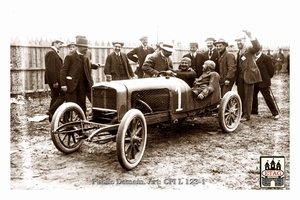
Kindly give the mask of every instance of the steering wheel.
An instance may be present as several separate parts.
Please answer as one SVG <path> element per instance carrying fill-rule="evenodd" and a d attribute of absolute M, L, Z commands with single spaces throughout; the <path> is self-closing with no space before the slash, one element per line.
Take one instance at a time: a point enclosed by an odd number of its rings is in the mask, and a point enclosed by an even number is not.
<path fill-rule="evenodd" d="M 171 71 L 172 70 L 168 70 L 166 71 L 161 71 L 156 75 L 159 77 L 164 76 L 162 77 L 170 76 L 168 77 L 172 76 L 170 77 L 175 77 L 176 75 L 177 74 Z"/>

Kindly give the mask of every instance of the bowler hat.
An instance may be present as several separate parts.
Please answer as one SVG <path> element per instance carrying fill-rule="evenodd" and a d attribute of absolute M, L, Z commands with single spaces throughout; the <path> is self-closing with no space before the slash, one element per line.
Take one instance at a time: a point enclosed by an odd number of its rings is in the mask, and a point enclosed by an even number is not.
<path fill-rule="evenodd" d="M 112 42 L 113 47 L 115 44 L 120 44 L 122 47 L 124 44 L 125 43 L 118 40 L 115 41 Z"/>
<path fill-rule="evenodd" d="M 171 43 L 162 43 L 160 46 L 160 48 L 166 50 L 164 51 L 173 52 L 175 51 L 173 47 L 173 44 Z"/>
<path fill-rule="evenodd" d="M 215 44 L 213 45 L 219 44 L 220 44 L 220 43 L 225 45 L 227 48 L 228 44 L 223 38 L 221 38 L 212 44 Z"/>
<path fill-rule="evenodd" d="M 214 38 L 210 37 L 206 39 L 205 42 L 210 41 L 211 41 L 215 42 L 216 40 Z"/>
<path fill-rule="evenodd" d="M 88 43 L 87 39 L 82 37 L 83 38 L 77 38 L 76 41 L 76 46 L 88 47 Z"/>

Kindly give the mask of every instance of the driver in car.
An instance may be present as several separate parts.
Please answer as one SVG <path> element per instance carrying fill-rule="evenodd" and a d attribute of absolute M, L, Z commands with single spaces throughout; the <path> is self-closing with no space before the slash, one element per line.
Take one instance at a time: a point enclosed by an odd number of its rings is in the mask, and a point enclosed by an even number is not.
<path fill-rule="evenodd" d="M 183 57 L 180 64 L 177 71 L 176 69 L 174 75 L 178 78 L 182 79 L 183 80 L 191 87 L 193 87 L 193 83 L 194 83 L 196 77 L 196 73 L 191 67 L 191 59 L 188 57 Z"/>
<path fill-rule="evenodd" d="M 218 73 L 214 71 L 215 67 L 215 65 L 214 61 L 208 60 L 204 62 L 203 67 L 203 74 L 198 78 L 196 78 L 192 88 L 193 93 L 197 96 L 197 99 L 203 99 L 209 95 L 209 94 L 213 93 L 215 89 L 213 88 L 218 88 L 219 86 L 218 87 L 220 77 Z"/>

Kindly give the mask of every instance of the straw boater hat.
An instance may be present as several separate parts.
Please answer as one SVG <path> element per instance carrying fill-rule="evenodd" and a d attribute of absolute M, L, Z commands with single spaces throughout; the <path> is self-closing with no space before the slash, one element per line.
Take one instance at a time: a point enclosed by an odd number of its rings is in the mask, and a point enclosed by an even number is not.
<path fill-rule="evenodd" d="M 171 43 L 162 43 L 160 46 L 160 48 L 166 50 L 164 51 L 173 52 L 175 51 L 173 47 L 173 44 Z"/>
<path fill-rule="evenodd" d="M 112 43 L 113 47 L 115 44 L 120 44 L 121 46 L 121 48 L 124 44 L 125 43 L 118 40 L 114 41 Z"/>
<path fill-rule="evenodd" d="M 77 46 L 88 47 L 88 42 L 86 38 L 85 37 L 81 37 L 76 39 L 76 44 L 75 45 Z"/>
<path fill-rule="evenodd" d="M 66 47 L 70 47 L 71 45 L 75 45 L 77 44 L 73 41 L 72 41 L 66 45 L 68 46 Z"/>
<path fill-rule="evenodd" d="M 225 45 L 227 48 L 228 44 L 223 38 L 221 38 L 212 44 L 215 44 L 213 45 L 219 44 L 220 44 L 220 43 Z"/>

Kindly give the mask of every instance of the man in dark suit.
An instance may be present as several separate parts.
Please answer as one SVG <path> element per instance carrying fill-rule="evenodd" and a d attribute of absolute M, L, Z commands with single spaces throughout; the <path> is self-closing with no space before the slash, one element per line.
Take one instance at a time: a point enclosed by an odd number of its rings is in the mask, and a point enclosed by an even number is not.
<path fill-rule="evenodd" d="M 242 115 L 241 122 L 250 120 L 252 105 L 254 89 L 254 84 L 258 82 L 262 81 L 261 75 L 254 58 L 256 53 L 260 50 L 260 45 L 257 39 L 253 37 L 250 31 L 244 30 L 245 33 L 250 40 L 251 40 L 252 46 L 246 46 L 246 40 L 245 36 L 239 36 L 234 40 L 237 42 L 237 46 L 239 50 L 237 54 L 237 78 L 236 82 L 237 86 L 237 90 L 242 102 Z"/>
<path fill-rule="evenodd" d="M 182 57 L 187 57 L 191 59 L 191 67 L 196 73 L 196 77 L 200 77 L 202 75 L 203 71 L 203 65 L 205 61 L 205 59 L 203 55 L 197 52 L 198 47 L 198 43 L 196 43 L 192 42 L 191 44 L 190 42 L 190 49 L 189 53 L 186 54 Z"/>
<path fill-rule="evenodd" d="M 223 97 L 229 90 L 230 92 L 232 88 L 236 79 L 236 65 L 235 56 L 231 53 L 227 51 L 228 44 L 224 39 L 220 38 L 219 40 L 214 43 L 219 54 L 219 60 L 218 58 L 219 67 L 220 83 L 221 93 L 221 97 Z"/>
<path fill-rule="evenodd" d="M 76 38 L 76 46 L 77 48 L 75 52 L 66 56 L 61 72 L 61 87 L 65 94 L 67 102 L 75 102 L 81 107 L 84 112 L 86 112 L 86 99 L 87 93 L 91 91 L 91 87 L 93 86 L 93 80 L 91 74 L 91 67 L 90 60 L 84 56 L 86 54 L 88 47 L 88 42 L 86 38 Z"/>
<path fill-rule="evenodd" d="M 105 75 L 110 75 L 112 76 L 112 80 L 117 80 L 132 79 L 134 76 L 133 71 L 130 65 L 126 54 L 122 52 L 121 51 L 122 46 L 123 48 L 124 43 L 119 41 L 116 41 L 112 43 L 114 47 L 114 52 L 113 52 L 107 56 L 105 64 L 104 71 Z"/>
<path fill-rule="evenodd" d="M 47 114 L 49 115 L 49 119 L 50 123 L 53 115 L 56 110 L 65 100 L 64 92 L 61 91 L 60 84 L 60 72 L 63 64 L 63 60 L 62 59 L 59 55 L 59 51 L 63 43 L 60 39 L 56 39 L 52 42 L 51 49 L 46 53 L 45 58 L 45 84 L 48 84 L 50 88 L 51 92 L 51 98 L 49 110 L 48 109 Z"/>
<path fill-rule="evenodd" d="M 143 62 L 144 64 L 145 59 L 148 54 L 154 53 L 155 49 L 149 46 L 148 45 L 148 37 L 146 36 L 144 36 L 140 38 L 140 40 L 142 44 L 139 46 L 135 48 L 129 52 L 127 54 L 128 59 L 134 62 L 138 62 L 139 66 L 136 69 L 134 73 L 139 77 L 137 78 L 143 78 L 143 73 L 144 75 L 142 68 Z"/>
<path fill-rule="evenodd" d="M 214 61 L 215 65 L 216 63 L 215 71 L 219 73 L 219 65 L 218 60 L 219 54 L 214 45 L 215 39 L 211 37 L 210 37 L 205 40 L 205 41 L 207 45 L 208 49 L 208 50 L 203 53 L 204 57 L 204 61 L 210 60 Z"/>
<path fill-rule="evenodd" d="M 165 71 L 172 70 L 173 68 L 173 64 L 171 59 L 170 58 L 172 54 L 175 50 L 173 48 L 173 44 L 169 43 L 162 43 L 160 46 L 161 50 L 150 55 L 147 60 L 146 59 L 142 67 L 142 68 L 147 78 L 148 77 L 156 77 L 159 73 L 161 71 Z"/>
<path fill-rule="evenodd" d="M 253 100 L 251 113 L 254 114 L 258 114 L 258 94 L 260 91 L 263 97 L 264 97 L 265 101 L 273 116 L 275 120 L 279 119 L 279 113 L 275 105 L 275 103 L 270 93 L 271 79 L 273 77 L 274 73 L 274 66 L 271 58 L 265 54 L 261 52 L 261 49 L 260 51 L 256 53 L 256 63 L 260 71 L 262 79 L 262 82 L 255 83 L 254 88 Z"/>

